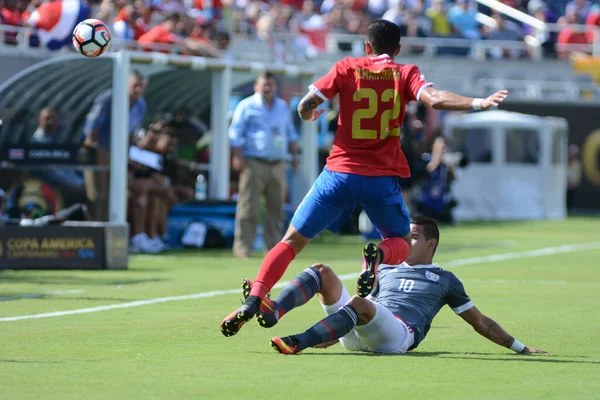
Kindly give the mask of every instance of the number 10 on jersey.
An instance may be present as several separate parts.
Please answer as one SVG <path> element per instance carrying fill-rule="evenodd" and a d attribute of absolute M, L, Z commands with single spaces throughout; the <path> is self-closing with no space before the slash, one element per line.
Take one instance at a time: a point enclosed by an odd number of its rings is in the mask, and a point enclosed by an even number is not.
<path fill-rule="evenodd" d="M 407 292 L 411 292 L 413 288 L 415 283 L 414 280 L 407 280 L 403 278 L 403 279 L 400 280 L 399 290 L 402 291 Z"/>
<path fill-rule="evenodd" d="M 399 92 L 392 88 L 389 88 L 382 92 L 380 99 L 375 89 L 369 88 L 360 88 L 353 94 L 353 100 L 358 102 L 365 98 L 369 100 L 367 108 L 357 109 L 352 116 L 352 139 L 378 139 L 378 131 L 375 129 L 365 129 L 361 128 L 361 124 L 362 120 L 371 120 L 377 115 L 380 105 L 387 103 L 392 102 L 392 108 L 384 110 L 381 114 L 381 117 L 379 125 L 380 139 L 385 139 L 389 136 L 400 136 L 400 127 L 389 129 L 390 121 L 400 118 L 401 102 Z M 374 126 L 371 122 L 369 125 Z"/>

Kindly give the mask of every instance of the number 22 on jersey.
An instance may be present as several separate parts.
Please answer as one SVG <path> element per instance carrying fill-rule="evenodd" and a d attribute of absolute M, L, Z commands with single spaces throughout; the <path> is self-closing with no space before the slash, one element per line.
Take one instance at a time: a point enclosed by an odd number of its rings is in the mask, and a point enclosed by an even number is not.
<path fill-rule="evenodd" d="M 352 139 L 378 139 L 378 130 L 374 129 L 365 129 L 361 128 L 361 124 L 362 120 L 371 120 L 377 115 L 380 105 L 387 103 L 392 102 L 392 108 L 384 110 L 381 114 L 379 129 L 381 141 L 389 136 L 400 136 L 400 127 L 389 129 L 390 120 L 399 119 L 401 108 L 401 101 L 399 93 L 394 88 L 389 88 L 382 92 L 380 99 L 375 89 L 369 88 L 360 88 L 353 94 L 353 100 L 358 102 L 364 99 L 368 99 L 368 104 L 367 108 L 357 109 L 352 116 Z"/>

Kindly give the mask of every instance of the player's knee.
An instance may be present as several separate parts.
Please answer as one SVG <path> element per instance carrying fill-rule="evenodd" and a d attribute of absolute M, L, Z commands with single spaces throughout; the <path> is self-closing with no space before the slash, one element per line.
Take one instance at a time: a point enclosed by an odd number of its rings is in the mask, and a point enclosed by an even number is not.
<path fill-rule="evenodd" d="M 373 302 L 364 298 L 355 295 L 346 303 L 351 306 L 355 309 L 357 313 L 359 318 L 358 325 L 363 325 L 367 323 L 373 319 L 376 312 L 376 308 Z"/>
<path fill-rule="evenodd" d="M 317 270 L 319 273 L 321 277 L 322 287 L 327 287 L 333 282 L 338 279 L 334 272 L 332 268 L 326 265 L 322 264 L 313 264 L 311 267 Z"/>
<path fill-rule="evenodd" d="M 142 209 L 146 209 L 148 205 L 148 199 L 146 195 L 140 195 L 136 197 L 135 196 L 134 203 L 135 207 Z"/>

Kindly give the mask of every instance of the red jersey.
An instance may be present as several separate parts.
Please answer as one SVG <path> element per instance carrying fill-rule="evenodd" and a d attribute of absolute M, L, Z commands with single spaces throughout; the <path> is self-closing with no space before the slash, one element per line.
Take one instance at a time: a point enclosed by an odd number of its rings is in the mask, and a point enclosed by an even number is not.
<path fill-rule="evenodd" d="M 157 25 L 141 36 L 138 40 L 140 44 L 144 45 L 156 43 L 171 44 L 176 41 L 176 35 L 168 31 L 161 25 Z"/>
<path fill-rule="evenodd" d="M 327 168 L 331 171 L 369 176 L 398 176 L 406 178 L 410 176 L 410 169 L 400 146 L 401 127 L 405 113 L 405 106 L 408 102 L 417 100 L 422 89 L 433 84 L 426 81 L 417 66 L 397 64 L 387 55 L 374 57 L 346 58 L 337 62 L 326 75 L 309 87 L 325 101 L 340 93 L 340 110 L 336 136 L 329 156 L 326 162 Z"/>

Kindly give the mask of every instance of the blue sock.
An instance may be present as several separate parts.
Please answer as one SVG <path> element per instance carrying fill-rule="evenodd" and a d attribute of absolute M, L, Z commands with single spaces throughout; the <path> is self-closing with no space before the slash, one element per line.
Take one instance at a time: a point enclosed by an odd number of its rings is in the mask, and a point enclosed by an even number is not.
<path fill-rule="evenodd" d="M 274 302 L 278 314 L 278 318 L 280 318 L 286 313 L 297 307 L 306 303 L 320 290 L 322 283 L 322 278 L 318 269 L 313 267 L 309 267 L 298 276 L 285 286 L 283 290 Z"/>
<path fill-rule="evenodd" d="M 354 308 L 347 304 L 340 309 L 335 313 L 328 316 L 314 325 L 302 334 L 294 335 L 291 337 L 298 345 L 298 351 L 345 336 L 355 327 L 358 321 L 358 314 Z"/>

